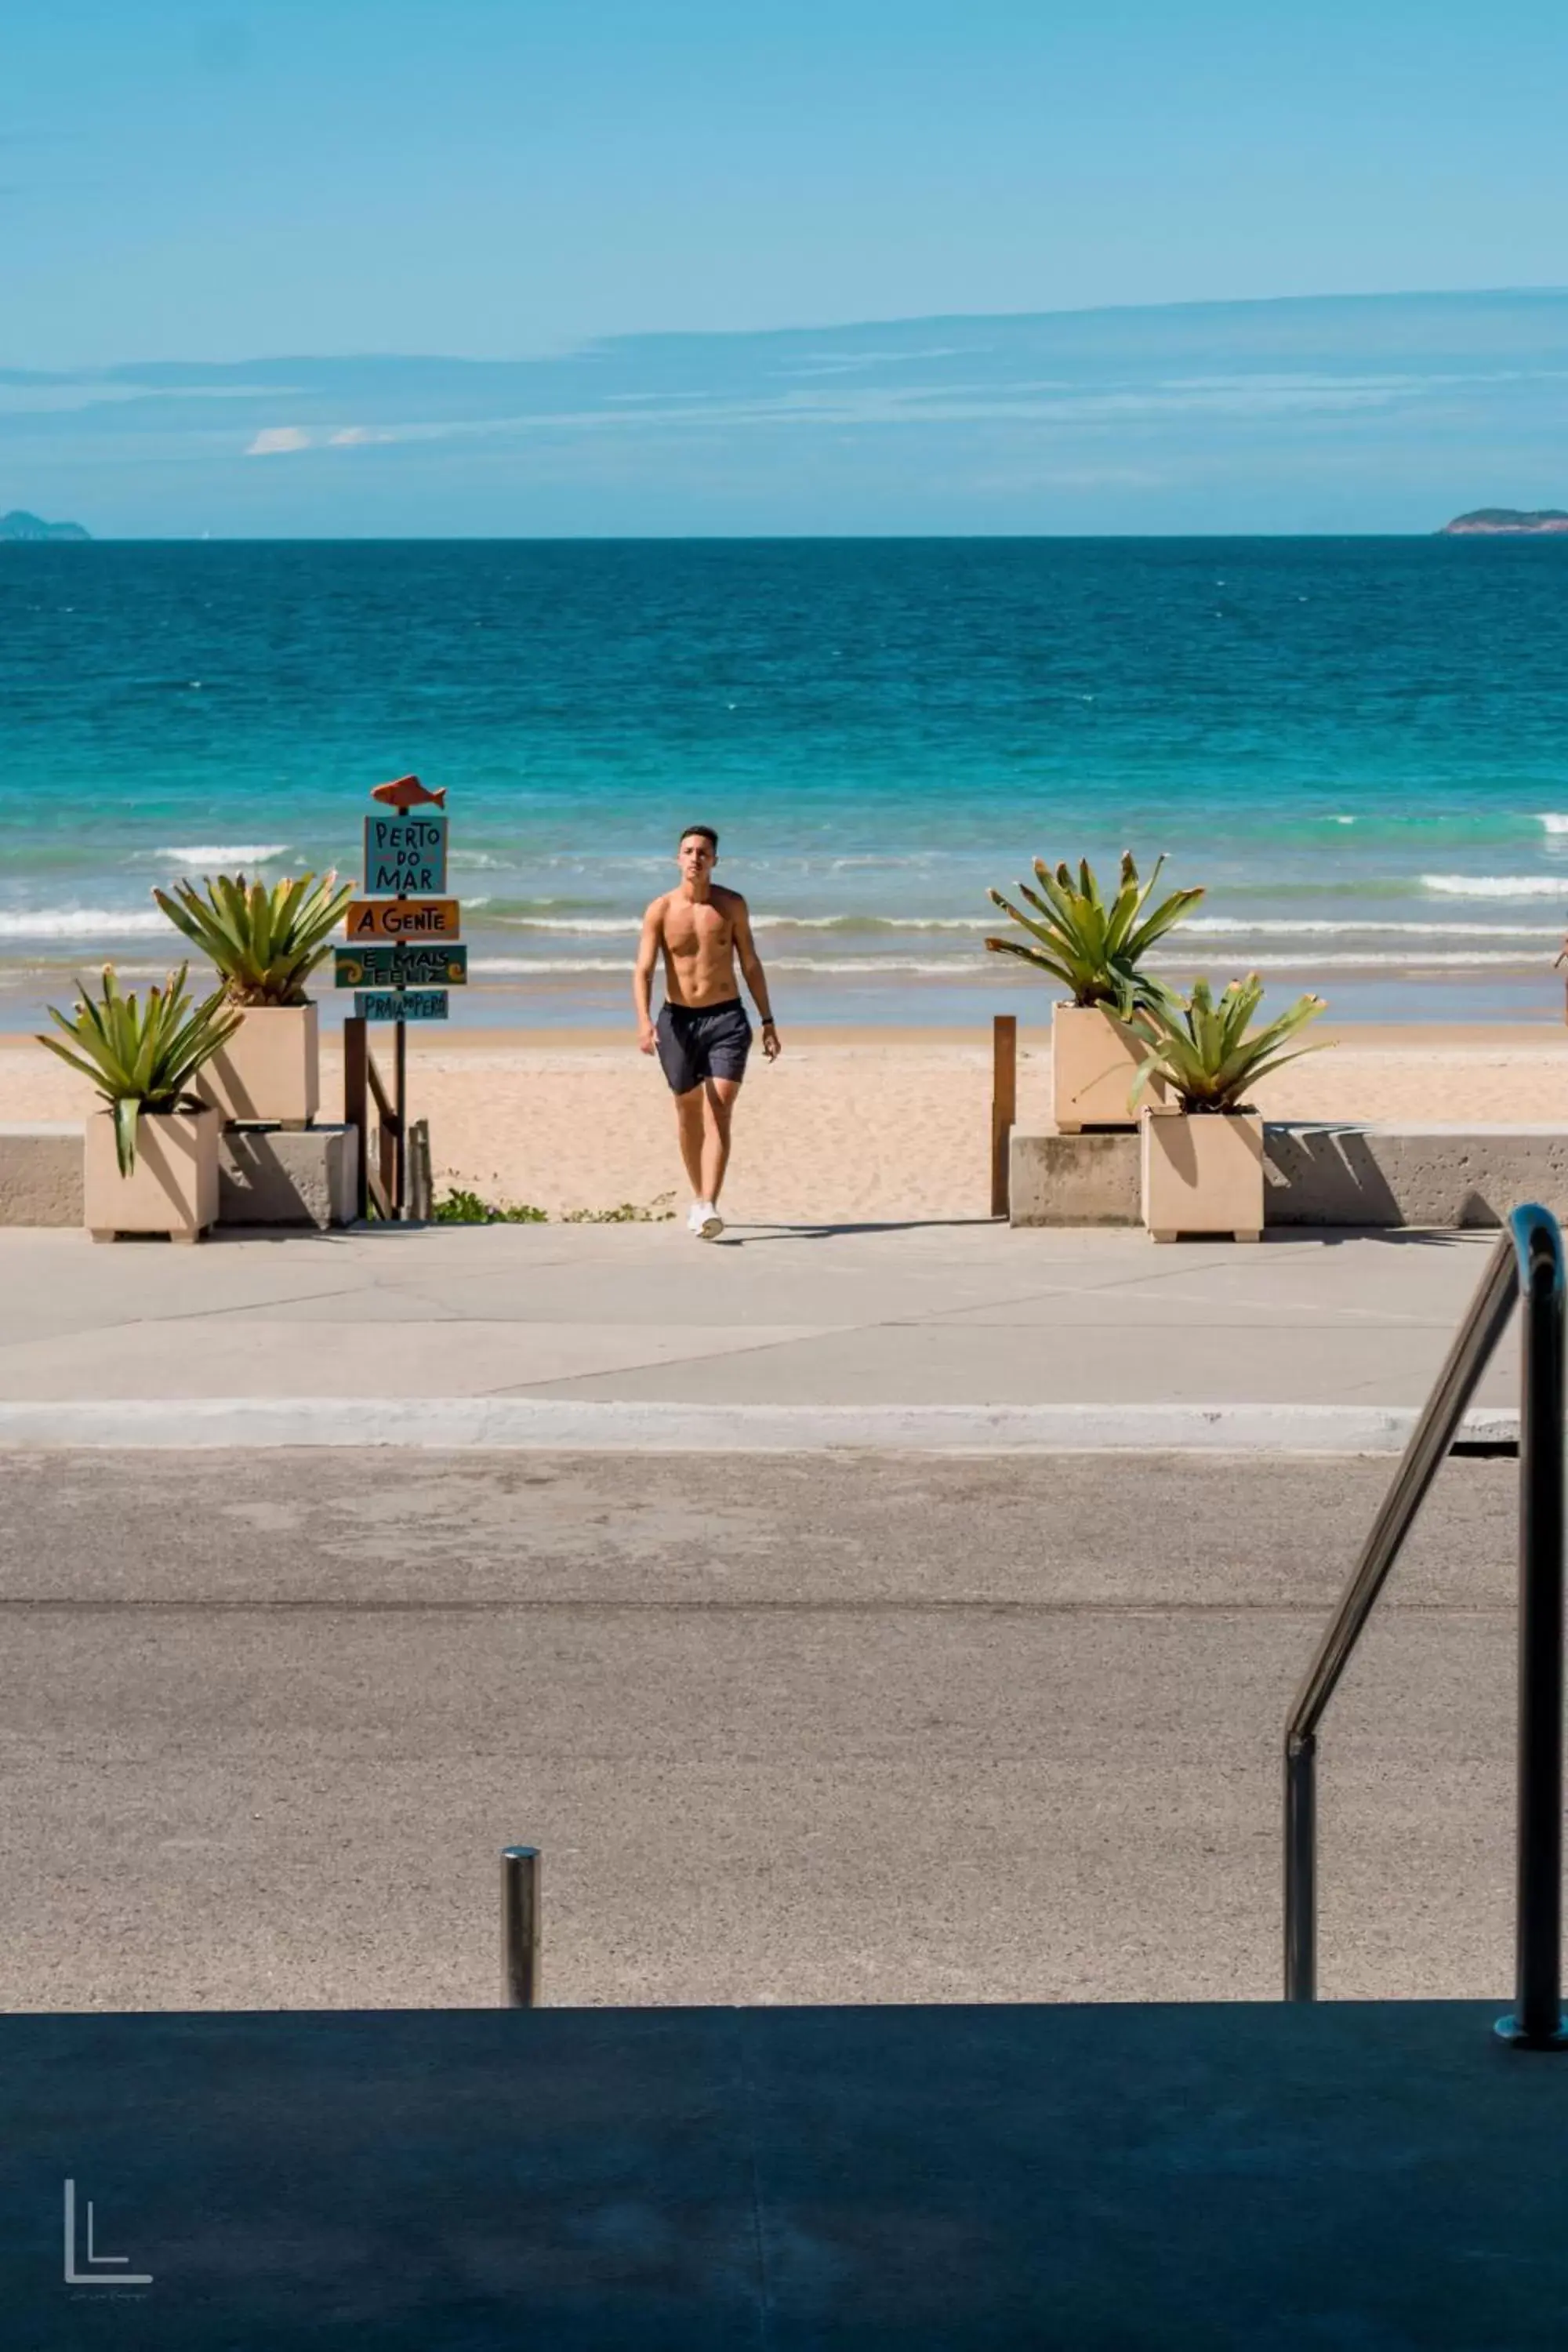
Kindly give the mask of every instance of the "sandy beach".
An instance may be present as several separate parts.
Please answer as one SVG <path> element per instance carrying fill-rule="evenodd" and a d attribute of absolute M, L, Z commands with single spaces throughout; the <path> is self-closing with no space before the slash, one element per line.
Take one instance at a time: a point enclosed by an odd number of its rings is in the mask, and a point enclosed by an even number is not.
<path fill-rule="evenodd" d="M 726 1211 L 736 1221 L 984 1215 L 989 1203 L 990 1031 L 802 1029 L 785 1032 L 785 1055 L 771 1069 L 755 1055 L 741 1104 Z M 438 1191 L 461 1184 L 496 1203 L 534 1203 L 553 1214 L 632 1204 L 655 1210 L 685 1204 L 668 1094 L 657 1065 L 638 1055 L 629 1035 L 589 1030 L 421 1034 L 410 1043 L 411 1115 L 429 1118 Z M 1342 1028 L 1324 1033 L 1331 1045 L 1266 1082 L 1259 1102 L 1271 1116 L 1471 1124 L 1568 1120 L 1568 1030 L 1541 1027 Z M 94 1099 L 85 1084 L 26 1038 L 0 1045 L 0 1118 L 58 1119 L 81 1117 Z M 1020 1030 L 1019 1125 L 1049 1124 L 1049 1030 Z M 323 1114 L 331 1117 L 342 1100 L 341 1057 L 334 1043 L 323 1050 Z M 390 1038 L 383 1032 L 377 1049 L 390 1063 Z"/>

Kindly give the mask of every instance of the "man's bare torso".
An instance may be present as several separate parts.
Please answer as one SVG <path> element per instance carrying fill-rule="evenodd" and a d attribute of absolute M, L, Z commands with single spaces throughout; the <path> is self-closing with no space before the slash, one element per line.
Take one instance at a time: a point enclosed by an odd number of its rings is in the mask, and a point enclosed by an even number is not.
<path fill-rule="evenodd" d="M 728 1002 L 740 994 L 735 961 L 738 918 L 744 913 L 745 900 L 738 894 L 713 884 L 706 899 L 692 899 L 678 889 L 655 901 L 648 913 L 657 922 L 664 968 L 666 997 L 671 1003 L 696 1009 Z"/>

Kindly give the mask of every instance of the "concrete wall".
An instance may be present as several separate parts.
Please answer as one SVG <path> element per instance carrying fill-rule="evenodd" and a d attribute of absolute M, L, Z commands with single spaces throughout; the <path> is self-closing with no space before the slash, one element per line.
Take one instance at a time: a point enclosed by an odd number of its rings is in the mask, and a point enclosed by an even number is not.
<path fill-rule="evenodd" d="M 1266 1224 L 1271 1227 L 1451 1228 L 1495 1226 L 1519 1202 L 1537 1200 L 1568 1223 L 1568 1127 L 1539 1125 L 1479 1127 L 1268 1122 L 1265 1132 Z M 1011 1148 L 1012 1223 L 1022 1225 L 1135 1224 L 1140 1222 L 1139 1138 L 1133 1130 L 1079 1135 L 1014 1132 Z"/>
<path fill-rule="evenodd" d="M 1436 1228 L 1494 1227 L 1519 1203 L 1537 1201 L 1568 1222 L 1568 1127 L 1542 1125 L 1481 1128 L 1283 1122 L 1266 1126 L 1266 1222 L 1272 1225 L 1335 1225 Z"/>
<path fill-rule="evenodd" d="M 358 1131 L 345 1126 L 318 1126 L 300 1130 L 246 1128 L 225 1129 L 220 1148 L 219 1223 L 237 1225 L 311 1225 L 321 1229 L 352 1223 L 355 1213 Z"/>
<path fill-rule="evenodd" d="M 358 1135 L 342 1126 L 319 1126 L 301 1132 L 247 1128 L 225 1131 L 220 1147 L 219 1223 L 224 1224 L 316 1226 L 344 1225 L 354 1218 Z M 79 1226 L 83 1223 L 83 1129 L 80 1123 L 0 1125 L 0 1225 Z"/>
<path fill-rule="evenodd" d="M 0 1224 L 81 1227 L 84 1219 L 83 1129 L 79 1123 L 0 1123 Z"/>
<path fill-rule="evenodd" d="M 1025 1134 L 1014 1130 L 1010 1153 L 1010 1222 L 1016 1225 L 1136 1225 L 1140 1221 L 1141 1180 L 1138 1136 L 1132 1130 L 1062 1134 L 1052 1131 Z"/>

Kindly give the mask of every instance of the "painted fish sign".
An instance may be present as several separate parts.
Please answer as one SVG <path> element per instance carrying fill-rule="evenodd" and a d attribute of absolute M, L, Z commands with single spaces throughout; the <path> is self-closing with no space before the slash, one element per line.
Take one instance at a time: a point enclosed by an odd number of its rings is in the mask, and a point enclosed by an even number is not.
<path fill-rule="evenodd" d="M 466 945 L 402 943 L 335 950 L 334 984 L 342 989 L 382 986 L 427 988 L 466 984 L 468 977 Z"/>
<path fill-rule="evenodd" d="M 405 816 L 414 807 L 423 806 L 445 808 L 446 788 L 432 789 L 426 787 L 416 775 L 407 774 L 391 782 L 372 788 L 371 798 L 379 804 L 392 808 Z"/>
<path fill-rule="evenodd" d="M 436 816 L 372 815 L 364 819 L 364 890 L 366 897 L 442 896 L 447 888 L 447 819 L 444 814 Z"/>

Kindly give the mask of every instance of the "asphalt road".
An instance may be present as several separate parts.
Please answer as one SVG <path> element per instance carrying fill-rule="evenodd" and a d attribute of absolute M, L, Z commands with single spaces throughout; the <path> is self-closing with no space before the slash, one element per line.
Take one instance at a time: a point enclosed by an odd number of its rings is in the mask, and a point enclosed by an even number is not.
<path fill-rule="evenodd" d="M 498 1998 L 497 1853 L 516 1839 L 544 1849 L 546 1998 L 563 2004 L 1263 1997 L 1279 1990 L 1279 1738 L 1289 1701 L 1391 1472 L 1388 1461 L 1260 1457 L 589 1456 L 318 1453 L 0 1454 L 0 1766 L 5 1773 L 0 2005 L 38 2009 L 489 2005 Z M 1510 1979 L 1513 1465 L 1451 1462 L 1324 1731 L 1321 1778 L 1324 1994 L 1499 1997 Z"/>

